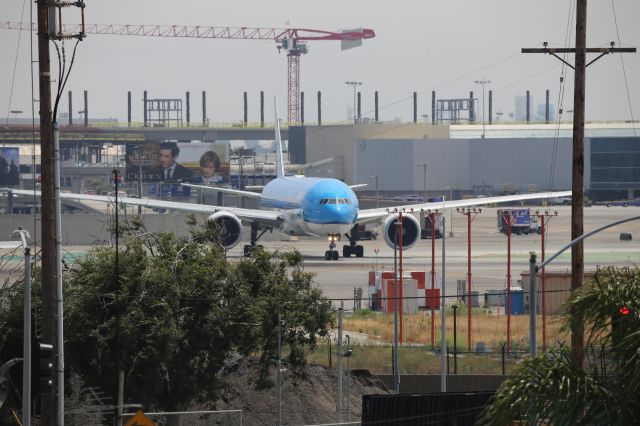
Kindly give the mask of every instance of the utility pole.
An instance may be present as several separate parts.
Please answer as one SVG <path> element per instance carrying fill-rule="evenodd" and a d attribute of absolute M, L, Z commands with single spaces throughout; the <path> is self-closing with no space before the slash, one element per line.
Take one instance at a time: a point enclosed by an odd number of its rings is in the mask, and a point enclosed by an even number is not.
<path fill-rule="evenodd" d="M 584 138 L 585 102 L 586 46 L 587 0 L 576 0 L 576 36 L 574 86 L 574 110 L 573 133 L 572 168 L 572 202 L 571 235 L 572 240 L 582 236 L 584 228 L 583 222 L 584 218 Z M 582 286 L 584 277 L 584 249 L 583 242 L 579 241 L 572 249 L 571 263 L 572 269 L 571 288 L 573 293 Z M 571 351 L 574 361 L 579 366 L 583 366 L 584 350 L 584 327 L 580 321 L 573 321 L 571 329 Z M 571 312 L 572 317 L 577 312 Z"/>
<path fill-rule="evenodd" d="M 543 43 L 544 48 L 522 49 L 522 53 L 543 53 L 552 55 L 574 70 L 574 102 L 572 168 L 572 200 L 571 239 L 575 240 L 583 235 L 584 203 L 584 133 L 585 111 L 585 85 L 586 67 L 590 65 L 605 55 L 611 53 L 635 53 L 637 48 L 614 48 L 613 41 L 608 48 L 586 48 L 587 0 L 576 0 L 576 43 L 575 48 L 548 48 L 547 42 Z M 572 275 L 571 290 L 575 291 L 581 287 L 584 279 L 584 248 L 581 239 L 572 248 L 571 264 L 572 268 Z M 584 328 L 577 320 L 571 328 L 571 351 L 573 360 L 582 367 L 584 358 Z M 573 65 L 557 54 L 575 53 L 575 57 Z M 587 63 L 586 58 L 586 53 L 599 53 L 599 56 Z"/>
<path fill-rule="evenodd" d="M 40 139 L 42 180 L 41 185 L 42 282 L 42 343 L 53 344 L 55 340 L 56 330 L 55 306 L 56 292 L 56 246 L 54 204 L 54 156 L 51 93 L 51 84 L 48 28 L 49 12 L 47 1 L 39 0 L 37 4 L 38 34 L 39 97 L 40 101 Z M 56 413 L 56 398 L 52 395 L 42 395 L 42 420 L 44 425 L 49 426 L 55 425 Z"/>

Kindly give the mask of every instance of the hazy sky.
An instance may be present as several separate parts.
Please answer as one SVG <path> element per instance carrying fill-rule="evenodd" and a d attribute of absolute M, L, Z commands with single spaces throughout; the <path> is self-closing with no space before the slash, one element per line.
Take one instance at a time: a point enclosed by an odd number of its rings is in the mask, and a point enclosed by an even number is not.
<path fill-rule="evenodd" d="M 380 91 L 380 120 L 412 120 L 412 91 L 419 92 L 419 115 L 431 113 L 431 90 L 436 90 L 438 99 L 468 97 L 470 89 L 481 99 L 482 89 L 473 82 L 482 78 L 492 80 L 485 88 L 494 90 L 494 112 L 514 112 L 514 96 L 530 90 L 535 104 L 543 102 L 545 89 L 550 89 L 552 103 L 557 104 L 560 90 L 561 63 L 549 55 L 520 53 L 521 47 L 536 47 L 546 40 L 553 47 L 565 47 L 568 24 L 575 10 L 575 0 L 500 0 L 400 1 L 364 0 L 284 1 L 246 0 L 226 1 L 194 0 L 172 1 L 160 0 L 87 0 L 86 17 L 87 23 L 138 24 L 177 24 L 211 26 L 292 27 L 331 30 L 360 27 L 375 29 L 376 37 L 365 41 L 361 48 L 341 52 L 339 41 L 310 42 L 308 55 L 301 57 L 301 85 L 306 97 L 306 121 L 316 121 L 316 91 L 323 92 L 323 122 L 342 121 L 349 116 L 354 94 L 344 81 L 356 79 L 362 81 L 363 115 L 373 117 L 373 92 Z M 207 115 L 212 122 L 242 121 L 242 92 L 249 93 L 249 121 L 259 121 L 259 90 L 264 90 L 267 99 L 278 96 L 282 117 L 286 117 L 287 62 L 285 53 L 278 54 L 273 41 L 192 39 L 97 35 L 89 35 L 78 47 L 75 63 L 67 88 L 74 92 L 74 111 L 82 110 L 82 90 L 88 90 L 90 117 L 114 117 L 126 122 L 126 94 L 131 89 L 134 98 L 133 121 L 142 121 L 142 91 L 147 89 L 151 98 L 184 98 L 186 91 L 191 91 L 193 122 L 201 121 L 201 90 L 207 90 Z M 635 119 L 640 118 L 640 55 L 624 54 L 625 78 L 620 54 L 604 57 L 587 69 L 587 120 L 627 120 L 631 118 L 627 89 Z M 588 2 L 587 46 L 604 47 L 619 39 L 622 46 L 640 47 L 640 2 L 636 0 L 602 0 Z M 0 29 L 0 116 L 6 116 L 8 110 L 24 110 L 30 116 L 29 33 L 22 32 L 11 105 L 9 101 L 19 31 Z M 29 0 L 1 0 L 2 21 L 19 21 L 24 7 L 24 22 L 29 22 Z M 564 92 L 565 111 L 573 109 L 573 72 L 567 69 Z M 66 22 L 79 22 L 78 11 L 68 7 L 63 15 Z M 268 100 L 266 116 L 270 122 L 273 108 Z M 68 111 L 66 92 L 59 110 Z M 571 22 L 571 47 L 574 42 L 575 22 Z M 52 46 L 52 70 L 57 66 Z M 70 55 L 72 42 L 65 43 Z M 613 11 L 615 6 L 617 30 Z"/>

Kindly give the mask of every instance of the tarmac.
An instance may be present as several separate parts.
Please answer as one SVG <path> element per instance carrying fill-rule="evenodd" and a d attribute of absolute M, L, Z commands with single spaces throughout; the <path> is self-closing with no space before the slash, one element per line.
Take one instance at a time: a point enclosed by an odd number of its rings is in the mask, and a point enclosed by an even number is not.
<path fill-rule="evenodd" d="M 358 242 L 364 246 L 364 258 L 341 258 L 337 261 L 326 261 L 323 254 L 328 248 L 328 242 L 325 238 L 302 237 L 297 239 L 274 233 L 259 242 L 268 250 L 299 250 L 304 256 L 304 271 L 315 273 L 315 280 L 326 296 L 337 305 L 344 299 L 346 309 L 353 308 L 354 287 L 363 287 L 363 297 L 367 299 L 368 273 L 372 270 L 393 270 L 394 252 L 381 238 L 382 229 L 378 229 L 378 240 Z M 497 231 L 497 208 L 483 208 L 481 213 L 474 217 L 471 226 L 471 255 L 472 289 L 481 294 L 489 290 L 506 288 L 507 272 L 507 236 Z M 626 266 L 640 265 L 640 219 L 607 229 L 589 238 L 584 241 L 585 271 L 590 272 L 607 265 Z M 456 295 L 456 281 L 466 279 L 468 270 L 468 250 L 467 217 L 455 211 L 448 211 L 446 215 L 445 250 L 445 296 Z M 571 210 L 569 206 L 554 206 L 546 209 L 552 216 L 547 223 L 546 246 L 545 251 L 547 259 L 570 242 L 570 216 Z M 528 271 L 530 252 L 535 252 L 540 260 L 542 237 L 537 234 L 511 236 L 511 266 L 512 286 L 516 286 L 522 272 Z M 618 220 L 640 215 L 640 207 L 616 207 L 594 206 L 584 208 L 584 233 Z M 420 240 L 411 248 L 402 252 L 404 271 L 431 271 L 431 239 Z M 570 248 L 547 267 L 546 272 L 569 272 L 571 267 L 571 253 Z M 436 287 L 440 287 L 442 276 L 442 239 L 437 239 L 435 243 L 435 255 Z M 14 272 L 16 259 L 5 258 L 0 266 L 0 278 L 6 278 Z M 64 246 L 68 262 L 89 250 L 87 246 Z M 242 256 L 242 243 L 229 251 L 229 258 Z M 632 241 L 620 241 L 620 233 L 632 234 Z M 348 244 L 345 237 L 338 245 L 338 249 L 342 254 L 342 244 Z M 0 253 L 5 255 L 12 250 L 0 249 Z M 538 209 L 531 207 L 532 214 Z M 19 257 L 19 252 L 12 252 Z"/>
<path fill-rule="evenodd" d="M 324 253 L 328 248 L 328 241 L 324 239 L 302 238 L 291 241 L 261 241 L 266 249 L 299 250 L 304 256 L 304 271 L 316 273 L 316 281 L 327 297 L 337 305 L 341 299 L 345 300 L 345 309 L 352 309 L 354 287 L 363 287 L 363 296 L 367 298 L 368 272 L 372 270 L 393 270 L 394 252 L 382 239 L 380 228 L 378 240 L 358 242 L 364 246 L 364 258 L 341 258 L 337 261 L 324 261 Z M 488 290 L 505 288 L 507 279 L 507 236 L 497 231 L 497 208 L 483 208 L 481 213 L 474 217 L 471 224 L 471 256 L 472 290 L 482 294 Z M 640 265 L 640 219 L 613 227 L 587 238 L 584 242 L 585 272 L 594 271 L 599 267 L 610 265 L 623 266 Z M 467 279 L 468 265 L 468 250 L 467 217 L 455 211 L 446 213 L 445 248 L 445 296 L 456 295 L 456 281 Z M 546 220 L 545 259 L 550 257 L 571 241 L 571 206 L 553 206 L 545 209 L 554 216 Z M 540 263 L 542 236 L 537 234 L 511 236 L 511 266 L 512 286 L 516 285 L 521 273 L 529 270 L 530 252 L 535 252 Z M 621 219 L 640 215 L 640 208 L 593 206 L 584 208 L 584 234 Z M 403 251 L 403 271 L 431 271 L 431 239 L 420 240 L 411 248 Z M 571 249 L 556 259 L 546 268 L 546 272 L 571 272 Z M 437 239 L 435 245 L 435 257 L 436 285 L 438 288 L 442 278 L 442 239 Z M 624 232 L 632 234 L 632 241 L 620 241 L 619 235 Z M 239 256 L 243 248 L 239 245 L 229 252 L 230 256 Z M 343 244 L 349 244 L 345 237 L 337 246 L 341 253 Z M 531 208 L 532 214 L 538 209 L 541 215 L 546 210 Z M 453 235 L 449 235 L 451 222 Z"/>

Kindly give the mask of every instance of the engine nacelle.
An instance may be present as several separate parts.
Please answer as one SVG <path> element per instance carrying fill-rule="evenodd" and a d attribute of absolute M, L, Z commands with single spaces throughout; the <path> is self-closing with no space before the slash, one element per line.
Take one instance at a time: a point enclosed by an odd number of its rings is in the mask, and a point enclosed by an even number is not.
<path fill-rule="evenodd" d="M 402 243 L 403 249 L 408 249 L 412 247 L 420 237 L 421 233 L 421 228 L 418 220 L 411 214 L 402 215 Z M 396 236 L 398 229 L 399 214 L 390 214 L 385 220 L 382 226 L 382 230 L 385 242 L 389 247 L 393 248 L 396 243 Z"/>
<path fill-rule="evenodd" d="M 243 230 L 241 221 L 233 214 L 225 211 L 219 211 L 208 217 L 208 220 L 216 223 L 220 231 L 220 237 L 222 246 L 226 249 L 230 249 L 237 245 L 242 239 L 242 230 Z"/>

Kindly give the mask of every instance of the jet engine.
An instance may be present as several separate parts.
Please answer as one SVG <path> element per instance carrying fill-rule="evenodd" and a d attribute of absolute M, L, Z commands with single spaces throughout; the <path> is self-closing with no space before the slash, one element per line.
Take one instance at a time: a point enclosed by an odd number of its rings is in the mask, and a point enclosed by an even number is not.
<path fill-rule="evenodd" d="M 421 231 L 419 221 L 411 214 L 402 215 L 402 245 L 403 249 L 408 249 L 412 247 L 420 237 Z M 395 244 L 399 244 L 399 235 L 396 243 L 396 239 L 398 231 L 399 214 L 391 214 L 383 221 L 382 230 L 385 242 L 389 247 L 393 248 Z"/>
<path fill-rule="evenodd" d="M 242 223 L 236 216 L 231 213 L 224 211 L 219 211 L 208 217 L 208 220 L 214 222 L 218 226 L 220 234 L 220 242 L 225 249 L 230 249 L 237 245 L 242 239 Z"/>

